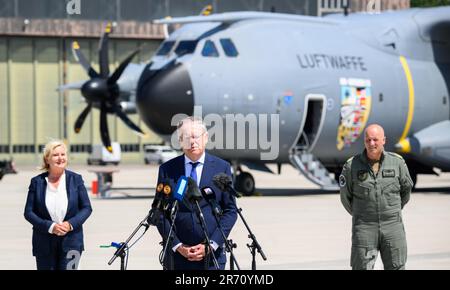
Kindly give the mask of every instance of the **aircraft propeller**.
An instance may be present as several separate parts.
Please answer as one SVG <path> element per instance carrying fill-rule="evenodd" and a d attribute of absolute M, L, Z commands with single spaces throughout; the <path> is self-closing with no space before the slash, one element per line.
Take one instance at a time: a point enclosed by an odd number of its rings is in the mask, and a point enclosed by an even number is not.
<path fill-rule="evenodd" d="M 109 22 L 99 42 L 99 62 L 100 72 L 95 71 L 91 66 L 81 51 L 79 45 L 76 41 L 72 43 L 72 51 L 75 58 L 82 66 L 89 76 L 89 80 L 82 83 L 70 84 L 59 87 L 60 90 L 73 89 L 80 89 L 83 96 L 87 102 L 87 106 L 78 117 L 74 125 L 75 132 L 79 133 L 87 116 L 93 106 L 100 109 L 100 127 L 101 139 L 103 144 L 109 152 L 112 152 L 111 142 L 108 129 L 107 118 L 107 113 L 111 113 L 115 114 L 131 129 L 138 134 L 144 135 L 143 131 L 129 119 L 122 109 L 119 102 L 120 90 L 117 81 L 133 58 L 140 51 L 140 47 L 134 51 L 124 60 L 120 64 L 114 72 L 110 75 L 109 67 L 108 50 L 109 35 L 111 32 L 111 25 Z"/>

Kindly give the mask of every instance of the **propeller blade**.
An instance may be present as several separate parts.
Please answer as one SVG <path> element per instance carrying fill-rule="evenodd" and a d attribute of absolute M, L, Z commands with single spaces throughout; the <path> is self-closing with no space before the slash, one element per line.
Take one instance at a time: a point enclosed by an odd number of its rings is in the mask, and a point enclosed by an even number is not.
<path fill-rule="evenodd" d="M 112 153 L 112 148 L 110 139 L 109 134 L 107 120 L 107 109 L 104 101 L 101 103 L 100 116 L 100 131 L 102 143 L 109 152 Z"/>
<path fill-rule="evenodd" d="M 118 105 L 114 105 L 113 108 L 113 109 L 117 115 L 127 126 L 138 134 L 142 136 L 146 134 L 136 125 L 131 121 Z"/>
<path fill-rule="evenodd" d="M 136 54 L 139 53 L 139 52 L 141 48 L 138 48 L 129 55 L 119 66 L 109 78 L 108 80 L 108 84 L 112 84 L 116 83 L 125 69 L 131 61 Z"/>
<path fill-rule="evenodd" d="M 78 42 L 74 41 L 72 44 L 72 52 L 74 56 L 74 57 L 82 66 L 91 78 L 94 78 L 99 77 L 99 74 L 92 68 L 87 60 L 81 51 Z"/>
<path fill-rule="evenodd" d="M 86 118 L 90 111 L 91 111 L 92 105 L 90 102 L 88 105 L 82 112 L 78 117 L 75 123 L 74 127 L 75 133 L 79 133 Z"/>
<path fill-rule="evenodd" d="M 100 41 L 98 50 L 99 54 L 99 58 L 100 74 L 102 78 L 108 78 L 110 72 L 109 71 L 109 64 L 108 51 L 109 35 L 111 31 L 112 26 L 110 22 L 107 25 L 103 34 Z"/>
<path fill-rule="evenodd" d="M 86 82 L 84 81 L 80 81 L 82 82 L 71 83 L 60 86 L 55 90 L 60 91 L 64 91 L 68 90 L 81 89 L 82 85 Z"/>

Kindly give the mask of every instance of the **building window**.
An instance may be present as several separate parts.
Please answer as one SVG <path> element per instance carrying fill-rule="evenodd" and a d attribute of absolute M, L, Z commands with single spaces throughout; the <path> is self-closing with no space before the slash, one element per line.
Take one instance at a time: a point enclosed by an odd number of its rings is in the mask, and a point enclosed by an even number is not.
<path fill-rule="evenodd" d="M 137 152 L 141 151 L 139 149 L 139 144 L 123 144 L 119 145 L 121 146 L 121 151 L 124 152 Z"/>
<path fill-rule="evenodd" d="M 13 153 L 22 154 L 31 153 L 35 153 L 35 146 L 32 144 L 15 144 L 17 145 L 13 145 Z"/>
<path fill-rule="evenodd" d="M 0 153 L 10 153 L 9 150 L 9 145 L 0 145 Z"/>
<path fill-rule="evenodd" d="M 73 153 L 91 153 L 92 151 L 92 145 L 90 144 L 74 144 L 70 145 L 70 152 Z"/>

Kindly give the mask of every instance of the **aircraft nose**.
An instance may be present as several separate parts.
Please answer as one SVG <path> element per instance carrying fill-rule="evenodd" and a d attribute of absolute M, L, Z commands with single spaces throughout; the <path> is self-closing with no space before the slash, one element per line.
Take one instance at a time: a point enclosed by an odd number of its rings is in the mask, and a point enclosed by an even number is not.
<path fill-rule="evenodd" d="M 194 105 L 194 98 L 191 80 L 185 65 L 181 63 L 176 64 L 172 62 L 158 70 L 153 70 L 149 69 L 150 65 L 146 68 L 142 74 L 138 84 L 136 99 L 137 106 L 141 116 L 146 125 L 158 134 L 166 135 L 170 134 L 177 128 L 171 125 L 172 116 L 182 113 L 189 115 L 193 115 Z"/>

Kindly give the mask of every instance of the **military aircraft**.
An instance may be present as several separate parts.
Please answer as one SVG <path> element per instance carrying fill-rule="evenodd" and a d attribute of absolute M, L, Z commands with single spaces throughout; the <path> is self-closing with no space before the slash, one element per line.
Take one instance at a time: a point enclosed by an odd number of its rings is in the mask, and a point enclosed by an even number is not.
<path fill-rule="evenodd" d="M 102 72 L 104 86 L 84 84 L 81 90 L 87 100 L 94 100 L 102 112 L 101 117 L 113 111 L 125 120 L 118 107 L 121 94 L 135 94 L 137 111 L 147 126 L 168 141 L 175 128 L 172 117 L 180 113 L 192 115 L 196 106 L 201 106 L 202 116 L 213 114 L 220 115 L 225 123 L 227 115 L 268 114 L 278 116 L 278 123 L 272 123 L 267 119 L 257 119 L 257 126 L 267 125 L 273 137 L 279 140 L 279 152 L 273 160 L 261 160 L 261 153 L 268 148 L 212 148 L 212 153 L 232 162 L 236 174 L 235 187 L 245 194 L 251 194 L 256 187 L 251 174 L 242 170 L 242 164 L 256 170 L 269 170 L 266 164 L 277 163 L 280 172 L 281 164 L 290 163 L 310 180 L 324 189 L 337 189 L 336 179 L 345 161 L 363 149 L 363 132 L 368 123 L 378 123 L 384 127 L 387 139 L 386 150 L 397 152 L 405 158 L 415 183 L 419 174 L 436 174 L 450 170 L 450 6 L 438 8 L 414 9 L 376 14 L 358 13 L 347 15 L 333 15 L 323 18 L 263 12 L 236 12 L 165 19 L 154 22 L 167 25 L 182 24 L 165 39 L 148 64 L 122 66 L 111 76 Z M 101 125 L 103 143 L 108 147 L 109 137 L 105 125 Z M 234 131 L 234 140 L 244 137 Z M 92 69 L 84 64 L 88 73 Z M 127 122 L 134 131 L 140 132 Z M 128 57 L 123 65 L 130 62 Z"/>

